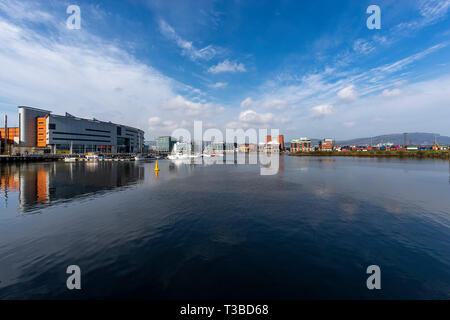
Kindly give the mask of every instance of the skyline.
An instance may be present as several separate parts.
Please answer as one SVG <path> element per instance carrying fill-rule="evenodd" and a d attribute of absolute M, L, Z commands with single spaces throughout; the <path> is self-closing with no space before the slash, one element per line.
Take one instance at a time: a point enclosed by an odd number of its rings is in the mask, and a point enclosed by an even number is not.
<path fill-rule="evenodd" d="M 190 128 L 195 120 L 203 121 L 205 128 L 278 128 L 285 136 L 334 137 L 341 140 L 359 137 L 405 132 L 433 132 L 449 136 L 450 95 L 445 90 L 450 87 L 450 16 L 450 0 L 414 1 L 321 1 L 321 5 L 283 1 L 275 3 L 267 1 L 198 1 L 191 3 L 180 1 L 131 1 L 112 3 L 105 1 L 76 1 L 81 10 L 81 30 L 66 29 L 67 6 L 76 3 L 63 1 L 32 1 L 25 3 L 10 0 L 0 2 L 0 41 L 5 44 L 0 49 L 0 112 L 8 114 L 10 127 L 16 125 L 17 105 L 24 105 L 53 110 L 57 114 L 72 113 L 80 117 L 123 123 L 144 129 L 148 141 L 159 135 L 169 134 L 176 128 Z M 366 7 L 376 3 L 381 9 L 381 30 L 368 30 Z"/>

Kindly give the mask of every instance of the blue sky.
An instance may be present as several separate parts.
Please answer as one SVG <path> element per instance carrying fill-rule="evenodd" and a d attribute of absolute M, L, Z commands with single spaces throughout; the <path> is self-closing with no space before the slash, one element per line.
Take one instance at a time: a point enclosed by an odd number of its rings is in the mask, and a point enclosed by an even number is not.
<path fill-rule="evenodd" d="M 69 112 L 76 115 L 114 121 L 140 127 L 147 132 L 147 138 L 170 133 L 177 128 L 191 128 L 194 120 L 202 120 L 205 128 L 277 128 L 289 138 L 304 136 L 317 138 L 332 137 L 339 139 L 403 132 L 434 132 L 450 136 L 450 0 L 252 1 L 216 1 L 208 0 L 186 1 L 151 0 L 105 1 L 22 1 L 0 0 L 0 113 L 9 114 L 11 124 L 17 124 L 17 105 L 28 105 L 52 110 L 56 113 Z M 67 6 L 76 3 L 81 9 L 81 30 L 66 29 Z M 376 3 L 381 9 L 381 30 L 368 30 L 366 7 Z"/>

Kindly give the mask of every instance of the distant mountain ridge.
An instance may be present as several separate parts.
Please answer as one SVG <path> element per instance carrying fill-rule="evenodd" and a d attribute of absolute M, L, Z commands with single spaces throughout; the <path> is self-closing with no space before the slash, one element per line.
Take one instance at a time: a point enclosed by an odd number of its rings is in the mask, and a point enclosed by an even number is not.
<path fill-rule="evenodd" d="M 393 143 L 396 145 L 403 145 L 404 143 L 405 137 L 403 133 L 393 134 L 381 135 L 373 137 L 359 138 L 347 140 L 337 140 L 335 144 L 342 145 L 373 145 L 387 143 Z M 446 136 L 442 136 L 436 133 L 426 133 L 417 132 L 413 133 L 406 133 L 406 145 L 433 145 L 436 139 L 437 142 L 442 145 L 450 145 L 450 137 Z"/>

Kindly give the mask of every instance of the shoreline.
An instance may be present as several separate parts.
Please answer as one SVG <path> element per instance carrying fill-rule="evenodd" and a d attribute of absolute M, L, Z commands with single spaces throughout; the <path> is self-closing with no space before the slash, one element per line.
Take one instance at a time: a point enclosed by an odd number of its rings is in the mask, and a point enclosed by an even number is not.
<path fill-rule="evenodd" d="M 399 158 L 404 158 L 427 159 L 435 159 L 450 160 L 450 155 L 449 151 L 365 151 L 367 152 L 359 151 L 343 151 L 339 152 L 333 151 L 334 152 L 320 151 L 314 151 L 310 152 L 302 152 L 288 153 L 289 156 L 315 156 L 332 157 L 336 156 L 345 157 L 375 157 L 392 158 L 390 157 Z"/>

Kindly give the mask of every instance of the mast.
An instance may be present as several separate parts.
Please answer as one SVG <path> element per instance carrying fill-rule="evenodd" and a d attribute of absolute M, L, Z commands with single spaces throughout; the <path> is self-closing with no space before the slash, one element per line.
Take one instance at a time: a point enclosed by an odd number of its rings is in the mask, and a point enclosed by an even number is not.
<path fill-rule="evenodd" d="M 7 153 L 8 149 L 8 129 L 7 120 L 7 116 L 5 113 L 4 128 L 4 152 Z"/>

